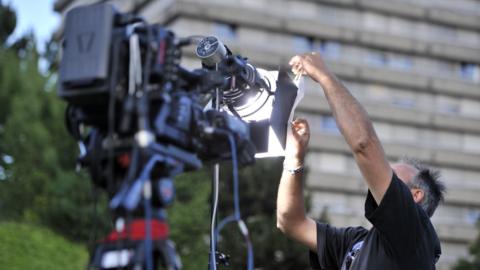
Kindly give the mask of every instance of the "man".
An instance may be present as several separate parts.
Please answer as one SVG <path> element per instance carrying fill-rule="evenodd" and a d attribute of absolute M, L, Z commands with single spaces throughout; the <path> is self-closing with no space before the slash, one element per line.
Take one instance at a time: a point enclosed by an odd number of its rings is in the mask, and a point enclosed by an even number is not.
<path fill-rule="evenodd" d="M 309 127 L 307 121 L 300 119 L 292 122 L 292 135 L 288 138 L 284 169 L 278 190 L 277 207 L 277 227 L 290 237 L 305 245 L 311 250 L 310 259 L 313 269 L 334 270 L 432 270 L 441 253 L 438 237 L 429 219 L 444 196 L 445 187 L 438 180 L 438 173 L 414 161 L 408 161 L 390 165 L 385 156 L 384 151 L 365 110 L 334 75 L 328 69 L 318 52 L 293 57 L 290 62 L 294 73 L 309 76 L 321 85 L 340 131 L 350 148 L 369 189 L 365 204 L 365 217 L 374 225 L 370 230 L 360 227 L 336 228 L 327 224 L 317 223 L 305 214 L 302 179 L 305 154 L 309 139 Z"/>

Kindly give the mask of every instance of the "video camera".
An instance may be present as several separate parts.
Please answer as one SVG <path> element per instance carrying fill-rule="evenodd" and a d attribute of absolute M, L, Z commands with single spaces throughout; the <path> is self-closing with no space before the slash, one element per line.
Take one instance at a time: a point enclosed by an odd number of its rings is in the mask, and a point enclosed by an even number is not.
<path fill-rule="evenodd" d="M 195 43 L 195 38 L 177 38 L 174 33 L 159 25 L 151 25 L 135 15 L 120 13 L 110 4 L 97 4 L 72 9 L 67 15 L 64 33 L 63 53 L 60 68 L 58 95 L 67 101 L 66 122 L 69 131 L 79 143 L 80 151 L 79 164 L 88 169 L 95 185 L 106 190 L 110 198 L 110 207 L 115 215 L 117 227 L 97 248 L 93 254 L 90 265 L 91 269 L 155 269 L 162 264 L 168 269 L 181 269 L 168 236 L 168 230 L 157 230 L 167 226 L 161 210 L 173 201 L 174 187 L 172 178 L 183 171 L 201 169 L 202 163 L 234 158 L 241 165 L 253 164 L 256 150 L 249 124 L 242 120 L 235 109 L 248 105 L 248 101 L 271 93 L 271 83 L 260 75 L 255 68 L 240 56 L 233 54 L 213 37 L 204 38 L 198 43 L 197 54 L 203 61 L 203 67 L 191 71 L 181 66 L 182 48 Z M 205 104 L 210 101 L 210 108 Z"/>
<path fill-rule="evenodd" d="M 85 142 L 86 154 L 81 157 L 81 163 L 90 168 L 95 182 L 104 188 L 106 183 L 105 160 L 109 149 L 113 149 L 113 155 L 119 156 L 133 146 L 135 135 L 144 135 L 168 148 L 177 150 L 185 155 L 182 161 L 190 169 L 197 169 L 201 166 L 200 162 L 230 158 L 230 150 L 225 133 L 230 133 L 235 137 L 241 164 L 252 164 L 255 148 L 250 139 L 249 127 L 245 122 L 231 114 L 212 109 L 206 111 L 201 101 L 205 96 L 213 96 L 216 88 L 222 93 L 231 87 L 231 78 L 235 77 L 237 81 L 236 95 L 232 94 L 221 97 L 220 102 L 228 103 L 239 102 L 241 95 L 238 89 L 252 88 L 259 89 L 268 87 L 251 66 L 242 57 L 230 55 L 220 62 L 217 69 L 210 67 L 190 71 L 180 66 L 181 48 L 192 43 L 191 39 L 177 39 L 173 33 L 158 25 L 148 25 L 139 18 L 131 15 L 118 13 L 111 5 L 95 5 L 72 10 L 67 17 L 65 29 L 65 40 L 60 72 L 59 96 L 68 102 L 67 121 L 69 129 L 75 138 Z M 90 126 L 94 131 L 87 135 L 86 140 L 79 127 Z M 120 164 L 114 164 L 117 172 Z"/>

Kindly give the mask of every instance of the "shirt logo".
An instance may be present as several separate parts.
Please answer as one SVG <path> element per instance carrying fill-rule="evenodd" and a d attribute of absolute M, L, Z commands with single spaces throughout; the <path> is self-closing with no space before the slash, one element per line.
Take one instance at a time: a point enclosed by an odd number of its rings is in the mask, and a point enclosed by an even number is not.
<path fill-rule="evenodd" d="M 342 269 L 349 270 L 353 262 L 360 251 L 364 241 L 360 241 L 353 245 L 352 249 L 348 252 L 345 258 L 344 268 Z"/>

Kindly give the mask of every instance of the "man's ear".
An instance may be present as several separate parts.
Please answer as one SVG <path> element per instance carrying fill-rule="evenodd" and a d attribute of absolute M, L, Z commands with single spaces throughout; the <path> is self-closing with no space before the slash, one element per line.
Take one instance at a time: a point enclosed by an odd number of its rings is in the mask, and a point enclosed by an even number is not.
<path fill-rule="evenodd" d="M 412 188 L 411 190 L 414 200 L 416 203 L 420 203 L 423 199 L 425 195 L 423 190 L 418 188 Z"/>

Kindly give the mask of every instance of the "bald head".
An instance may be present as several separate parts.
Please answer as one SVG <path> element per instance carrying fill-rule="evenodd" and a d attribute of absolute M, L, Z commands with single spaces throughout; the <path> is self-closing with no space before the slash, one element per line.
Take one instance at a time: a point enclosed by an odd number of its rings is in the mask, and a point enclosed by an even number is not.
<path fill-rule="evenodd" d="M 406 184 L 409 185 L 413 179 L 419 172 L 420 171 L 413 166 L 409 164 L 403 163 L 395 163 L 391 165 L 391 166 L 396 175 Z"/>
<path fill-rule="evenodd" d="M 430 168 L 415 159 L 403 159 L 398 163 L 392 164 L 391 167 L 400 180 L 401 180 L 410 188 L 414 201 L 420 205 L 430 217 L 432 216 L 439 203 L 443 201 L 445 190 L 446 189 L 443 183 L 439 180 L 439 171 Z"/>
<path fill-rule="evenodd" d="M 418 175 L 419 171 L 418 169 L 413 166 L 409 164 L 403 163 L 396 163 L 391 165 L 392 168 L 395 173 L 400 180 L 401 180 L 409 187 L 412 194 L 413 198 L 416 203 L 421 204 L 425 197 L 425 191 L 420 188 L 413 185 L 413 181 L 415 180 L 416 175 Z"/>

